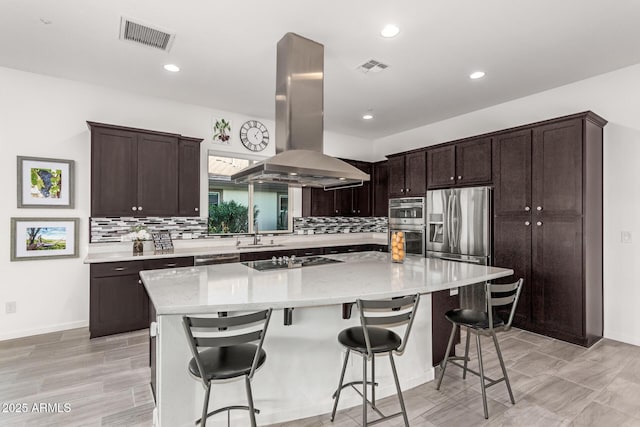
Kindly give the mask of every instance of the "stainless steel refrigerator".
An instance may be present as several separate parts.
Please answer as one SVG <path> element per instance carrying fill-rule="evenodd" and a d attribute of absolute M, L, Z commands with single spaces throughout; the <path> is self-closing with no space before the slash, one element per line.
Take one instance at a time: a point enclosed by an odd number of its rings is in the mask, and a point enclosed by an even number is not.
<path fill-rule="evenodd" d="M 491 265 L 491 187 L 471 187 L 465 188 L 434 190 L 427 192 L 426 239 L 426 256 L 485 265 Z M 462 308 L 471 308 L 484 311 L 485 305 L 484 284 L 477 284 L 460 288 L 460 300 Z"/>

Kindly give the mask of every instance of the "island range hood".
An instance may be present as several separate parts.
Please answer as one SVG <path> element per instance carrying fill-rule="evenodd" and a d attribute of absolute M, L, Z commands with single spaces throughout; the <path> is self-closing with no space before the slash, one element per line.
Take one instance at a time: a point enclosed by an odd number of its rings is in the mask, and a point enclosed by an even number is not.
<path fill-rule="evenodd" d="M 292 33 L 287 33 L 277 44 L 276 101 L 276 155 L 270 158 L 254 164 L 232 175 L 230 179 L 237 183 L 260 182 L 280 182 L 298 186 L 320 187 L 331 189 L 362 185 L 363 181 L 369 181 L 369 175 L 347 163 L 323 153 L 323 99 L 324 45 Z"/>

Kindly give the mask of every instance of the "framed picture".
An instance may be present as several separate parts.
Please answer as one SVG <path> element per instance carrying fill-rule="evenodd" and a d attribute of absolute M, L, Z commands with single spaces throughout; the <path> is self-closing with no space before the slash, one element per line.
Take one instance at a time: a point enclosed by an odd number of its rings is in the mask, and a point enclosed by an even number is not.
<path fill-rule="evenodd" d="M 11 218 L 11 261 L 32 260 L 36 259 L 69 258 L 78 257 L 78 240 L 79 218 Z"/>
<path fill-rule="evenodd" d="M 17 156 L 17 204 L 19 208 L 74 208 L 73 190 L 74 184 L 74 160 L 53 159 Z"/>
<path fill-rule="evenodd" d="M 232 128 L 231 121 L 224 118 L 218 118 L 214 117 L 212 121 L 212 141 L 218 144 L 229 145 L 231 144 Z"/>

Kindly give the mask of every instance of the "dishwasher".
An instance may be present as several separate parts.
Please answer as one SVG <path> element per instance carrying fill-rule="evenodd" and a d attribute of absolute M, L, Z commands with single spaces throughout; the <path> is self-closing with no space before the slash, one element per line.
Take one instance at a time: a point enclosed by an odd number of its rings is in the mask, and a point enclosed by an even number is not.
<path fill-rule="evenodd" d="M 220 264 L 227 263 L 231 263 L 240 262 L 240 253 L 234 254 L 227 254 L 205 255 L 194 256 L 194 266 L 200 266 Z"/>

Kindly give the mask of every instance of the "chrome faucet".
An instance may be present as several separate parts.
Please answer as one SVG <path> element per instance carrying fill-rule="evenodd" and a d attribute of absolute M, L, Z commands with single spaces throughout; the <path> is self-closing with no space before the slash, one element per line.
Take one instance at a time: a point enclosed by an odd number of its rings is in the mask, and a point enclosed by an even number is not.
<path fill-rule="evenodd" d="M 253 241 L 253 245 L 258 245 L 260 241 L 259 234 L 258 236 L 259 231 L 257 222 L 255 222 L 254 225 Z"/>

